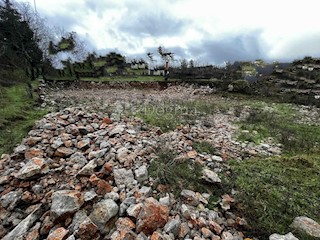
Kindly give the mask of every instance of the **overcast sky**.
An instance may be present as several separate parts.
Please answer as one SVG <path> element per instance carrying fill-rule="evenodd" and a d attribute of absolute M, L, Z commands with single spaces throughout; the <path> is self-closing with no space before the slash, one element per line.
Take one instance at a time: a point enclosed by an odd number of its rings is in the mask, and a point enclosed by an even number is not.
<path fill-rule="evenodd" d="M 318 0 L 305 0 L 301 1 L 285 0 L 180 0 L 35 0 L 37 11 L 49 24 L 62 27 L 67 31 L 76 31 L 86 43 L 89 49 L 100 52 L 115 50 L 129 57 L 145 57 L 148 51 L 155 52 L 158 46 L 162 45 L 167 49 L 175 53 L 176 59 L 183 58 L 194 59 L 201 63 L 221 64 L 225 61 L 264 59 L 268 61 L 279 60 L 283 61 L 301 58 L 307 55 L 316 57 L 320 56 L 320 5 Z M 21 2 L 30 2 L 33 6 L 34 0 L 17 0 Z"/>

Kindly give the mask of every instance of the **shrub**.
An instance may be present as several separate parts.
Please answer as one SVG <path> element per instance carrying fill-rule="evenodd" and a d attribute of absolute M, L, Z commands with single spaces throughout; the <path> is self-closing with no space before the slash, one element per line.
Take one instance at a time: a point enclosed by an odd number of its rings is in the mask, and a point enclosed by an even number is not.
<path fill-rule="evenodd" d="M 184 189 L 188 189 L 198 191 L 204 190 L 205 186 L 201 184 L 200 178 L 202 175 L 202 166 L 198 164 L 194 163 L 189 159 L 177 160 L 176 157 L 177 155 L 169 149 L 158 149 L 158 157 L 152 161 L 148 170 L 150 176 L 154 178 L 158 184 L 163 184 L 168 185 L 173 192 L 177 195 Z"/>
<path fill-rule="evenodd" d="M 232 82 L 233 90 L 232 90 L 233 92 L 244 93 L 246 94 L 250 93 L 250 89 L 251 90 L 249 82 L 246 80 L 237 80 Z"/>
<path fill-rule="evenodd" d="M 215 155 L 213 154 L 217 154 L 217 152 L 213 145 L 211 145 L 213 144 L 207 141 L 196 141 L 194 144 L 194 148 L 197 152 L 204 153 L 204 152 L 210 154 Z"/>

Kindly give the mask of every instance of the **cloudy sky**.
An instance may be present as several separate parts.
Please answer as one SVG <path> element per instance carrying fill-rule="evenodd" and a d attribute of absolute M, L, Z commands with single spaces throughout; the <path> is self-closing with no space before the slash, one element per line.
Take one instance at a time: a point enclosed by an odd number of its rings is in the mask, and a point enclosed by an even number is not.
<path fill-rule="evenodd" d="M 62 27 L 67 31 L 76 31 L 87 44 L 89 49 L 101 52 L 115 50 L 129 57 L 145 57 L 147 52 L 156 52 L 157 46 L 162 45 L 167 49 L 175 53 L 176 59 L 183 58 L 194 59 L 201 63 L 221 64 L 226 61 L 263 59 L 267 61 L 279 60 L 284 61 L 300 58 L 307 56 L 320 57 L 320 27 L 319 0 L 294 1 L 290 0 L 190 0 L 35 0 L 37 11 L 49 24 Z M 34 0 L 17 0 L 21 2 L 30 2 L 33 6 Z"/>

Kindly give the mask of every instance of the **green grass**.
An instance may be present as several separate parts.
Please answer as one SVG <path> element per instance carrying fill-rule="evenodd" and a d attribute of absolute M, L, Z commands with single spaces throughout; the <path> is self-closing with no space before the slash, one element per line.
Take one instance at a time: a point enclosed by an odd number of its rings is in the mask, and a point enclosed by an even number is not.
<path fill-rule="evenodd" d="M 4 153 L 10 153 L 16 144 L 17 145 L 32 127 L 34 123 L 34 121 L 42 117 L 42 116 L 48 112 L 45 110 L 40 110 L 36 109 L 35 105 L 35 101 L 38 96 L 34 96 L 34 100 L 27 97 L 25 85 L 19 84 L 21 85 L 17 85 L 9 87 L 5 87 L 0 88 L 0 155 Z"/>
<path fill-rule="evenodd" d="M 298 123 L 295 120 L 300 118 L 300 114 L 290 104 L 272 104 L 255 102 L 252 107 L 248 117 L 240 123 L 242 131 L 244 128 L 250 132 L 238 135 L 238 139 L 259 143 L 267 137 L 272 137 L 283 145 L 283 155 L 279 157 L 272 157 L 268 158 L 262 157 L 253 158 L 238 162 L 234 161 L 231 166 L 232 173 L 232 178 L 227 180 L 231 187 L 239 191 L 237 198 L 240 203 L 238 209 L 248 220 L 253 228 L 250 232 L 253 236 L 257 236 L 261 239 L 268 239 L 268 236 L 275 232 L 283 234 L 293 230 L 288 228 L 296 216 L 308 216 L 319 222 L 320 220 L 320 150 L 319 146 L 320 142 L 320 127 L 306 124 Z M 309 237 L 303 236 L 299 233 L 294 233 L 300 239 L 314 239 Z"/>
<path fill-rule="evenodd" d="M 136 115 L 138 117 L 142 119 L 147 123 L 154 126 L 159 127 L 160 127 L 163 132 L 166 132 L 174 130 L 177 126 L 181 124 L 181 119 L 180 121 L 179 116 L 170 105 L 157 106 L 155 105 L 148 105 L 141 109 L 140 110 Z"/>
<path fill-rule="evenodd" d="M 237 198 L 240 202 L 238 209 L 247 219 L 253 228 L 249 233 L 255 236 L 259 236 L 259 239 L 266 239 L 273 233 L 287 234 L 286 233 L 293 230 L 288 228 L 296 216 L 307 216 L 319 222 L 320 220 L 320 183 L 319 179 L 320 175 L 320 155 L 297 155 L 295 156 L 287 156 L 267 158 L 263 159 L 259 158 L 255 158 L 240 162 L 233 162 L 231 166 L 234 178 L 229 180 L 232 187 L 239 191 Z M 299 239 L 313 239 L 304 236 Z M 296 236 L 300 235 L 295 233 Z"/>
<path fill-rule="evenodd" d="M 51 76 L 47 78 L 54 81 L 75 81 L 76 79 L 76 77 L 74 76 L 67 76 L 63 77 L 55 76 Z"/>
<path fill-rule="evenodd" d="M 269 137 L 273 137 L 282 144 L 285 152 L 295 154 L 316 153 L 320 153 L 319 145 L 320 143 L 320 127 L 297 123 L 294 121 L 299 115 L 296 111 L 289 107 L 282 105 L 278 105 L 274 108 L 275 110 L 256 108 L 251 109 L 248 117 L 242 124 L 241 129 L 250 130 L 250 136 L 246 135 L 247 136 L 240 135 L 239 139 L 250 141 L 258 143 L 264 138 Z M 254 131 L 258 132 L 256 133 L 257 138 L 251 134 Z M 248 137 L 248 139 L 244 138 Z"/>
<path fill-rule="evenodd" d="M 202 153 L 213 154 L 211 155 L 217 154 L 217 150 L 214 148 L 213 144 L 207 141 L 198 141 L 194 142 L 194 148 L 197 152 Z"/>
<path fill-rule="evenodd" d="M 188 123 L 189 124 L 194 124 L 194 122 L 200 118 L 205 118 L 210 115 L 215 113 L 217 111 L 226 111 L 230 108 L 231 104 L 227 104 L 224 102 L 213 102 L 202 100 L 185 101 L 177 100 L 172 101 L 165 101 L 160 104 L 150 104 L 140 108 L 140 111 L 135 115 L 142 119 L 147 123 L 161 128 L 165 132 L 172 131 L 179 125 Z M 214 125 L 214 122 L 210 123 Z"/>
<path fill-rule="evenodd" d="M 192 100 L 194 101 L 189 101 L 181 102 L 180 105 L 184 108 L 188 110 L 188 112 L 192 112 L 200 114 L 213 114 L 216 109 L 222 107 L 215 102 L 213 102 L 202 100 Z"/>
<path fill-rule="evenodd" d="M 106 61 L 96 61 L 98 62 L 93 62 L 93 65 L 96 67 L 101 67 L 105 65 L 106 63 Z"/>
<path fill-rule="evenodd" d="M 192 163 L 191 159 L 175 160 L 176 154 L 170 150 L 166 149 L 159 149 L 156 153 L 158 157 L 152 161 L 148 169 L 149 175 L 155 179 L 158 184 L 163 184 L 168 186 L 170 190 L 177 196 L 180 194 L 181 190 L 186 189 L 197 191 L 199 192 L 204 191 L 206 186 L 202 184 L 199 180 L 202 175 L 202 166 L 198 164 Z"/>
<path fill-rule="evenodd" d="M 107 73 L 116 73 L 118 69 L 118 68 L 114 66 L 112 67 L 107 67 L 106 69 Z"/>

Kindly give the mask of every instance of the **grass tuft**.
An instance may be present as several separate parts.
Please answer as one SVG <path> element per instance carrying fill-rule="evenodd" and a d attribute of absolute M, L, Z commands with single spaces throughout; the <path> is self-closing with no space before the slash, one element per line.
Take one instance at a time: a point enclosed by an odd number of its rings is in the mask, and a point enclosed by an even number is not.
<path fill-rule="evenodd" d="M 169 186 L 171 191 L 176 195 L 180 194 L 181 190 L 186 189 L 197 191 L 204 190 L 204 186 L 199 179 L 202 175 L 202 166 L 198 164 L 194 163 L 189 159 L 177 160 L 176 158 L 176 154 L 171 151 L 167 149 L 160 149 L 158 152 L 158 158 L 154 159 L 151 163 L 148 171 L 151 177 L 155 178 L 158 184 L 163 184 Z"/>
<path fill-rule="evenodd" d="M 212 144 L 213 143 L 211 143 L 207 141 L 198 141 L 194 142 L 194 147 L 197 152 L 202 153 L 212 154 L 213 155 L 218 154 L 217 150 L 216 150 Z"/>

